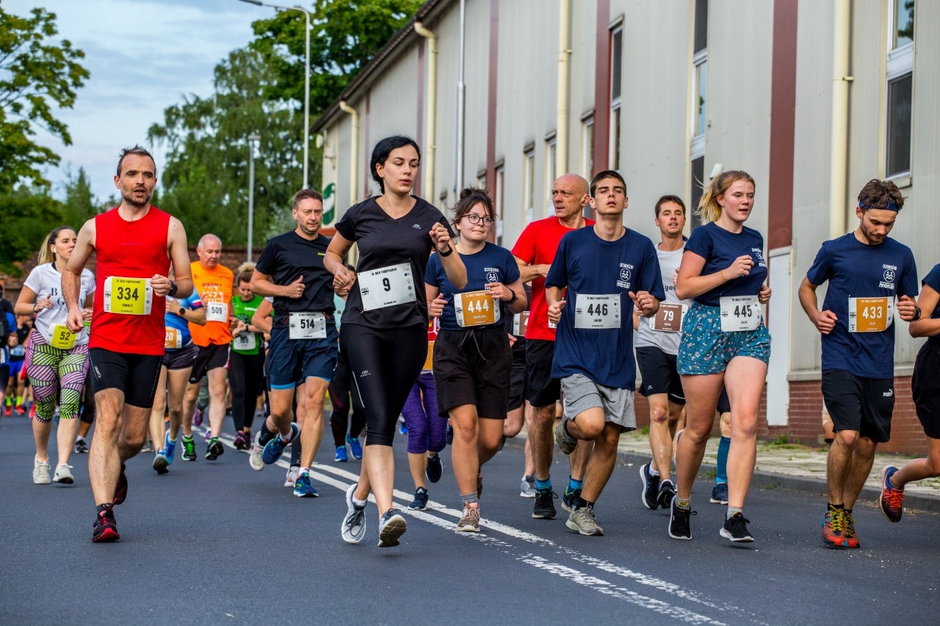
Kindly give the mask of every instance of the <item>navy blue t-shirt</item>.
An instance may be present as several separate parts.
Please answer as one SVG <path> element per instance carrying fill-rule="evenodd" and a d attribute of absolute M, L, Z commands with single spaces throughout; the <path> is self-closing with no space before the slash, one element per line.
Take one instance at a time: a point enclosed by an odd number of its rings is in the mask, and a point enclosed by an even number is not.
<path fill-rule="evenodd" d="M 929 286 L 940 294 L 940 264 L 936 264 L 929 272 L 922 281 L 922 285 Z M 940 335 L 935 335 L 928 338 L 928 342 L 933 346 L 940 346 Z M 930 317 L 932 319 L 940 318 L 940 303 L 934 309 Z"/>
<path fill-rule="evenodd" d="M 428 261 L 424 281 L 429 285 L 437 287 L 447 300 L 440 322 L 440 329 L 445 330 L 461 330 L 462 328 L 457 322 L 454 305 L 454 293 L 463 293 L 483 290 L 485 284 L 499 282 L 508 285 L 519 279 L 520 275 L 517 263 L 511 253 L 506 249 L 486 241 L 484 248 L 475 254 L 460 254 L 466 268 L 468 282 L 464 289 L 457 290 L 448 279 L 438 254 L 432 254 Z M 500 320 L 492 326 L 502 327 L 504 322 Z M 498 306 L 494 300 L 492 306 Z"/>
<path fill-rule="evenodd" d="M 633 349 L 633 303 L 627 292 L 647 291 L 660 300 L 666 299 L 655 247 L 649 238 L 630 229 L 617 241 L 606 241 L 597 236 L 593 228 L 584 228 L 567 233 L 562 239 L 546 279 L 546 287 L 567 287 L 566 302 L 557 330 L 551 377 L 558 378 L 580 373 L 598 384 L 613 388 L 633 390 L 635 386 L 636 367 Z M 578 308 L 588 306 L 587 295 L 616 295 L 620 304 L 620 325 L 615 328 L 575 328 Z"/>
<path fill-rule="evenodd" d="M 695 229 L 686 243 L 685 250 L 693 252 L 705 259 L 705 264 L 701 272 L 702 276 L 713 274 L 729 267 L 738 257 L 746 254 L 751 256 L 754 263 L 748 275 L 730 280 L 709 291 L 694 297 L 694 301 L 707 306 L 719 306 L 721 297 L 734 296 L 757 295 L 766 279 L 768 272 L 763 252 L 763 240 L 761 234 L 756 230 L 744 226 L 742 233 L 733 233 L 722 228 L 712 221 Z"/>
<path fill-rule="evenodd" d="M 841 369 L 849 371 L 857 376 L 882 379 L 893 378 L 895 333 L 893 324 L 882 332 L 849 333 L 849 297 L 887 297 L 891 299 L 904 295 L 914 298 L 918 295 L 917 271 L 913 254 L 908 247 L 890 238 L 877 245 L 866 245 L 857 240 L 854 231 L 836 239 L 824 242 L 806 276 L 807 280 L 815 286 L 829 282 L 822 310 L 832 311 L 838 319 L 831 333 L 822 336 L 821 370 Z"/>
<path fill-rule="evenodd" d="M 332 282 L 333 276 L 325 267 L 323 261 L 330 239 L 320 234 L 312 241 L 300 236 L 294 230 L 272 238 L 266 244 L 258 260 L 256 267 L 258 271 L 271 277 L 271 282 L 280 286 L 292 284 L 299 276 L 303 277 L 304 290 L 300 298 L 291 298 L 276 295 L 273 299 L 274 311 L 276 317 L 293 312 L 319 312 L 332 313 L 334 309 Z"/>

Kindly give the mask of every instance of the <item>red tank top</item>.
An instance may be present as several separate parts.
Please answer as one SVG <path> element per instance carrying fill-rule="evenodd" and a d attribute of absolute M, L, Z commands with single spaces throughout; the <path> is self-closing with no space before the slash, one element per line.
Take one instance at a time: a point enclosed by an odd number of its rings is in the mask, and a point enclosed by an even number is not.
<path fill-rule="evenodd" d="M 149 279 L 155 274 L 166 276 L 169 270 L 168 239 L 169 214 L 151 206 L 147 214 L 141 219 L 131 222 L 124 220 L 116 207 L 95 217 L 97 263 L 92 325 L 88 348 L 101 348 L 120 353 L 148 355 L 164 355 L 165 335 L 164 325 L 165 297 L 152 295 L 149 314 L 139 315 L 105 312 L 105 299 L 109 298 L 112 312 L 119 306 L 118 300 L 131 293 L 135 303 L 144 299 L 144 293 L 136 283 L 119 280 L 123 278 L 138 278 Z"/>

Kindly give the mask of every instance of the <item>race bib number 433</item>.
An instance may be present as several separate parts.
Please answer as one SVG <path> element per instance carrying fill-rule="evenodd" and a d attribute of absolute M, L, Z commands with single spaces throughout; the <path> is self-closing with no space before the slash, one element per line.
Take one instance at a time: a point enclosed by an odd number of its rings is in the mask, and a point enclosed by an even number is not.
<path fill-rule="evenodd" d="M 108 313 L 131 315 L 150 315 L 153 295 L 148 278 L 126 278 L 113 276 L 105 279 L 104 288 L 104 311 Z"/>
<path fill-rule="evenodd" d="M 848 312 L 849 318 L 848 322 L 849 332 L 855 333 L 874 332 L 880 332 L 885 330 L 893 324 L 893 299 L 886 297 L 863 298 L 849 297 L 848 302 Z"/>
<path fill-rule="evenodd" d="M 758 298 L 755 294 L 754 296 L 728 296 L 720 298 L 720 323 L 722 332 L 737 332 L 754 330 L 758 328 L 762 318 L 762 314 Z"/>

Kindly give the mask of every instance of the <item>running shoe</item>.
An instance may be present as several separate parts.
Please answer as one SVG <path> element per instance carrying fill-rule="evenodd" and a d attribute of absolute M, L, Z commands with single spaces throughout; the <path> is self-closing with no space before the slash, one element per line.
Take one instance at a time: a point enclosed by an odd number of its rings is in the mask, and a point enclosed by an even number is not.
<path fill-rule="evenodd" d="M 87 454 L 89 447 L 86 440 L 82 437 L 78 437 L 75 442 L 74 447 L 74 452 L 78 454 Z"/>
<path fill-rule="evenodd" d="M 418 487 L 415 491 L 413 501 L 408 506 L 409 509 L 416 510 L 425 510 L 427 506 L 429 498 L 428 490 L 423 487 Z"/>
<path fill-rule="evenodd" d="M 711 495 L 709 503 L 728 505 L 728 483 L 715 483 Z"/>
<path fill-rule="evenodd" d="M 236 450 L 248 450 L 250 446 L 250 436 L 248 432 L 242 430 L 237 432 L 235 436 L 233 441 L 233 445 Z"/>
<path fill-rule="evenodd" d="M 675 496 L 670 503 L 670 511 L 671 513 L 668 531 L 669 536 L 674 539 L 685 540 L 689 540 L 692 538 L 691 531 L 690 519 L 694 512 L 689 509 L 682 509 L 677 506 L 678 496 Z"/>
<path fill-rule="evenodd" d="M 441 479 L 443 471 L 443 463 L 439 454 L 434 454 L 433 456 L 429 456 L 428 459 L 426 471 L 426 476 L 429 482 L 436 483 Z"/>
<path fill-rule="evenodd" d="M 721 536 L 733 542 L 753 542 L 754 538 L 748 530 L 747 525 L 750 521 L 745 518 L 741 512 L 737 512 L 731 517 L 726 519 L 720 531 Z"/>
<path fill-rule="evenodd" d="M 35 419 L 36 417 L 37 407 L 35 403 L 33 403 L 29 410 L 29 415 L 30 419 Z"/>
<path fill-rule="evenodd" d="M 533 476 L 524 476 L 520 483 L 520 497 L 525 498 L 535 498 L 536 494 L 535 485 L 535 480 Z"/>
<path fill-rule="evenodd" d="M 309 498 L 314 497 L 318 497 L 318 490 L 313 485 L 310 476 L 308 472 L 299 472 L 295 481 L 293 489 L 293 495 L 296 497 Z"/>
<path fill-rule="evenodd" d="M 379 529 L 379 538 L 378 547 L 393 547 L 399 545 L 399 538 L 407 531 L 407 522 L 398 509 L 390 508 L 381 518 Z"/>
<path fill-rule="evenodd" d="M 284 487 L 291 488 L 295 486 L 297 478 L 299 474 L 300 470 L 299 466 L 290 466 L 286 474 L 285 478 Z"/>
<path fill-rule="evenodd" d="M 465 505 L 462 516 L 457 523 L 455 530 L 458 532 L 480 532 L 480 514 L 479 509 L 466 506 Z"/>
<path fill-rule="evenodd" d="M 846 536 L 846 525 L 844 509 L 838 508 L 839 509 L 828 508 L 826 513 L 822 521 L 822 540 L 828 547 L 838 549 L 847 548 L 848 544 Z"/>
<path fill-rule="evenodd" d="M 347 512 L 341 525 L 341 535 L 344 542 L 351 544 L 357 544 L 361 542 L 366 528 L 366 522 L 364 513 L 365 509 L 365 505 L 359 506 L 354 503 L 353 497 L 357 484 L 351 484 L 346 492 L 346 496 Z"/>
<path fill-rule="evenodd" d="M 669 509 L 672 499 L 676 494 L 676 489 L 672 481 L 668 479 L 660 481 L 658 497 L 657 498 L 657 504 L 663 509 Z"/>
<path fill-rule="evenodd" d="M 42 462 L 34 459 L 33 480 L 34 484 L 50 484 L 51 480 L 50 472 L 51 468 L 48 461 Z"/>
<path fill-rule="evenodd" d="M 557 513 L 554 504 L 553 500 L 557 498 L 557 494 L 550 488 L 544 489 L 536 489 L 536 492 L 532 516 L 533 519 L 555 519 Z"/>
<path fill-rule="evenodd" d="M 903 512 L 904 488 L 895 488 L 890 481 L 891 477 L 898 471 L 897 467 L 889 465 L 882 468 L 881 477 L 882 486 L 880 498 L 880 508 L 885 517 L 891 522 L 895 523 L 900 522 Z"/>
<path fill-rule="evenodd" d="M 570 489 L 570 486 L 566 486 L 562 499 L 562 503 L 561 505 L 563 510 L 570 513 L 574 509 L 577 502 L 580 497 L 582 490 L 582 488 Z"/>
<path fill-rule="evenodd" d="M 860 547 L 860 543 L 855 530 L 854 521 L 855 523 L 854 517 L 849 511 L 843 511 L 845 526 L 845 547 L 852 549 L 856 549 Z"/>
<path fill-rule="evenodd" d="M 11 417 L 12 405 L 7 404 L 4 408 L 4 416 L 7 417 Z"/>
<path fill-rule="evenodd" d="M 126 500 L 128 489 L 128 482 L 125 471 L 126 467 L 124 463 L 121 463 L 121 470 L 115 489 L 113 499 L 113 504 L 116 505 L 122 504 Z"/>
<path fill-rule="evenodd" d="M 15 409 L 19 414 L 20 415 L 26 415 L 27 413 L 27 409 L 25 405 L 23 404 L 20 404 L 16 405 Z"/>
<path fill-rule="evenodd" d="M 104 510 L 98 512 L 93 527 L 93 534 L 92 541 L 97 543 L 112 542 L 120 540 L 120 536 L 117 530 L 113 510 L 109 507 Z"/>
<path fill-rule="evenodd" d="M 585 536 L 603 536 L 603 529 L 597 524 L 593 507 L 589 505 L 584 507 L 576 507 L 572 509 L 566 522 L 566 526 L 570 531 L 578 533 Z"/>
<path fill-rule="evenodd" d="M 175 455 L 177 443 L 175 440 L 170 440 L 168 432 L 165 434 L 163 452 L 168 464 L 172 464 L 175 459 Z"/>
<path fill-rule="evenodd" d="M 196 454 L 194 438 L 191 436 L 188 437 L 183 435 L 181 440 L 183 446 L 182 461 L 193 462 L 197 460 L 197 454 Z"/>
<path fill-rule="evenodd" d="M 74 477 L 71 471 L 72 466 L 67 464 L 59 464 L 56 469 L 52 481 L 61 484 L 74 484 Z"/>
<path fill-rule="evenodd" d="M 251 468 L 257 471 L 260 471 L 264 469 L 265 465 L 262 458 L 262 452 L 263 448 L 259 442 L 261 431 L 259 430 L 253 439 L 251 448 L 249 454 L 249 464 Z"/>
<path fill-rule="evenodd" d="M 408 428 L 403 419 L 399 419 L 399 433 L 402 435 L 407 435 L 408 433 Z"/>
<path fill-rule="evenodd" d="M 206 460 L 215 460 L 224 453 L 224 446 L 217 437 L 212 437 L 207 446 L 207 450 L 205 456 Z"/>
<path fill-rule="evenodd" d="M 347 436 L 346 441 L 349 446 L 352 455 L 355 460 L 361 460 L 363 456 L 362 446 L 358 437 L 353 437 Z"/>
<path fill-rule="evenodd" d="M 565 427 L 565 418 L 561 418 L 554 426 L 554 438 L 562 452 L 566 455 L 571 454 L 577 446 L 577 440 L 568 433 Z"/>
<path fill-rule="evenodd" d="M 153 442 L 148 438 L 147 438 L 144 443 L 140 451 L 145 453 L 150 452 L 154 452 Z"/>
<path fill-rule="evenodd" d="M 342 445 L 336 447 L 334 458 L 334 462 L 348 462 L 348 457 L 346 445 Z"/>
<path fill-rule="evenodd" d="M 639 467 L 639 472 L 643 485 L 641 493 L 641 501 L 646 508 L 653 510 L 659 508 L 658 496 L 659 496 L 660 476 L 654 476 L 650 473 L 651 461 Z"/>
<path fill-rule="evenodd" d="M 291 423 L 291 433 L 290 438 L 286 441 L 282 440 L 281 436 L 277 434 L 268 441 L 264 447 L 262 453 L 262 458 L 265 464 L 269 465 L 274 463 L 279 459 L 287 445 L 297 437 L 299 433 L 299 429 L 296 423 Z"/>
<path fill-rule="evenodd" d="M 204 434 L 204 442 L 208 444 L 211 441 L 212 437 L 211 430 L 207 429 Z"/>
<path fill-rule="evenodd" d="M 203 410 L 198 408 L 194 410 L 193 418 L 192 422 L 194 426 L 201 426 L 203 419 Z"/>
<path fill-rule="evenodd" d="M 152 467 L 158 475 L 162 475 L 168 473 L 169 469 L 169 462 L 163 449 L 155 455 L 152 465 Z"/>

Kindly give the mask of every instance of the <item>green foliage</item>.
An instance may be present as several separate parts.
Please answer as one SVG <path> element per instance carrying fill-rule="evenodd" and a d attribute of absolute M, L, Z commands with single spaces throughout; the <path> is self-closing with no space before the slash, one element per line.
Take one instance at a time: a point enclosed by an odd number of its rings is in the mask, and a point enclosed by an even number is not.
<path fill-rule="evenodd" d="M 0 212 L 3 216 L 3 235 L 4 245 L 0 247 L 0 270 L 15 276 L 23 275 L 19 263 L 34 256 L 40 247 L 44 238 L 52 228 L 62 223 L 62 204 L 47 194 L 44 189 L 31 190 L 22 188 L 0 195 Z"/>
<path fill-rule="evenodd" d="M 33 8 L 30 17 L 20 17 L 6 12 L 0 6 L 0 191 L 10 191 L 19 180 L 30 180 L 36 183 L 48 184 L 39 171 L 42 166 L 58 164 L 60 157 L 50 149 L 33 142 L 37 128 L 44 129 L 67 145 L 71 144 L 71 137 L 65 124 L 54 115 L 53 107 L 70 108 L 74 105 L 77 89 L 83 85 L 90 73 L 77 62 L 84 57 L 83 51 L 73 48 L 68 39 L 57 42 L 49 41 L 58 34 L 55 14 L 40 8 Z"/>
<path fill-rule="evenodd" d="M 77 174 L 67 173 L 67 180 L 65 184 L 65 199 L 61 209 L 61 219 L 62 223 L 70 226 L 77 231 L 85 221 L 99 212 L 99 206 L 93 194 L 88 176 L 84 168 L 80 167 Z"/>

